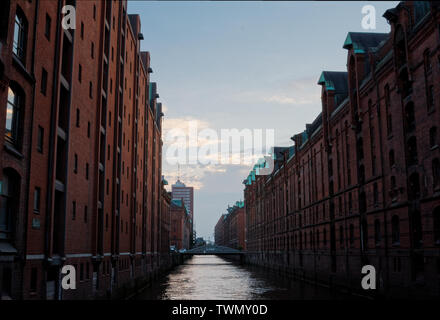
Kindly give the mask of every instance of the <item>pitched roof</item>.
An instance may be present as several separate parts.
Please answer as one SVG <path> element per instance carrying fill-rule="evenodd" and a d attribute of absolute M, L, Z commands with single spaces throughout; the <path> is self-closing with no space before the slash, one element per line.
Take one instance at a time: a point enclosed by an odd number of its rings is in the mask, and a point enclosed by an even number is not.
<path fill-rule="evenodd" d="M 358 32 L 349 32 L 344 43 L 343 48 L 348 49 L 352 47 L 356 53 L 365 53 L 370 49 L 379 47 L 382 43 L 388 39 L 389 35 L 388 33 L 380 33 Z"/>
<path fill-rule="evenodd" d="M 336 94 L 337 93 L 344 93 L 348 92 L 348 73 L 344 71 L 323 71 L 318 81 L 318 84 L 323 85 L 325 85 L 327 90 L 334 90 Z"/>

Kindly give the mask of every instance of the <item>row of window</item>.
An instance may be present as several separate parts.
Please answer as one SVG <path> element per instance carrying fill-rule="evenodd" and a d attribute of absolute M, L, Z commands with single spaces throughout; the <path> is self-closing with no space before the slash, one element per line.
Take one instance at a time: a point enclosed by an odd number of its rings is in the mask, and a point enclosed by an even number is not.
<path fill-rule="evenodd" d="M 391 241 L 393 246 L 399 246 L 400 244 L 401 233 L 400 228 L 400 220 L 398 216 L 394 215 L 391 220 Z M 417 247 L 422 241 L 421 219 L 419 211 L 415 211 L 411 214 L 412 224 L 412 229 L 415 235 L 414 237 L 416 241 L 420 242 L 415 244 Z M 440 245 L 440 206 L 433 210 L 433 237 L 435 245 Z M 382 239 L 381 223 L 379 219 L 374 220 L 374 233 L 375 247 L 380 246 Z M 295 235 L 293 243 L 294 247 L 298 247 L 301 249 L 307 245 L 307 232 L 301 233 L 299 235 L 299 242 L 298 239 L 298 234 Z M 366 221 L 363 221 L 361 228 L 361 238 L 362 244 L 365 249 L 368 247 L 368 230 L 366 226 Z M 312 230 L 309 233 L 309 244 L 311 249 L 315 244 L 315 236 L 316 238 L 316 243 L 318 247 L 321 240 L 320 231 L 316 230 L 314 238 Z M 354 237 L 354 225 L 350 223 L 349 230 L 349 244 L 353 245 L 355 240 Z M 339 241 L 342 248 L 344 244 L 344 230 L 343 226 L 339 226 Z M 273 240 L 269 240 L 269 247 L 273 247 L 275 244 L 274 240 L 275 240 L 278 247 L 282 244 L 281 239 L 273 239 Z M 324 229 L 322 236 L 322 243 L 325 247 L 327 244 L 327 229 Z"/>

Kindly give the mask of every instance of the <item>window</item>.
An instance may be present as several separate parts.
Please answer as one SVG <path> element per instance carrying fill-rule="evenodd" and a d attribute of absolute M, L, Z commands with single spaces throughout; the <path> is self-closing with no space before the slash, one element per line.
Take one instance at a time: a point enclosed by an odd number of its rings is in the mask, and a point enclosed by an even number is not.
<path fill-rule="evenodd" d="M 392 131 L 392 120 L 390 110 L 390 92 L 389 85 L 387 84 L 384 89 L 385 97 L 385 102 L 387 117 L 387 134 L 390 135 L 391 135 Z"/>
<path fill-rule="evenodd" d="M 91 42 L 91 58 L 94 59 L 94 42 Z"/>
<path fill-rule="evenodd" d="M 326 246 L 327 244 L 327 240 L 326 233 L 327 233 L 325 228 L 324 227 L 323 234 L 323 245 Z"/>
<path fill-rule="evenodd" d="M 436 189 L 440 187 L 440 161 L 438 158 L 434 158 L 432 162 L 432 166 L 433 182 L 434 189 Z"/>
<path fill-rule="evenodd" d="M 94 5 L 93 8 L 93 19 L 96 20 L 96 5 Z"/>
<path fill-rule="evenodd" d="M 379 219 L 376 219 L 374 223 L 375 237 L 375 245 L 378 246 L 380 245 L 381 239 L 380 221 Z"/>
<path fill-rule="evenodd" d="M 399 217 L 395 215 L 392 218 L 392 243 L 393 245 L 397 245 L 400 244 L 400 234 Z"/>
<path fill-rule="evenodd" d="M 434 209 L 433 218 L 433 224 L 434 242 L 436 245 L 440 245 L 440 207 L 436 207 L 438 208 Z"/>
<path fill-rule="evenodd" d="M 367 250 L 368 248 L 368 225 L 366 220 L 364 218 L 361 223 L 361 236 L 362 250 Z"/>
<path fill-rule="evenodd" d="M 89 178 L 89 165 L 90 164 L 86 163 L 86 180 L 90 179 Z"/>
<path fill-rule="evenodd" d="M 374 204 L 376 207 L 379 203 L 379 192 L 376 181 L 373 185 L 373 198 Z"/>
<path fill-rule="evenodd" d="M 364 158 L 363 143 L 363 139 L 361 138 L 359 138 L 357 142 L 357 146 L 358 160 L 362 160 Z"/>
<path fill-rule="evenodd" d="M 1 205 L 0 206 L 0 239 L 14 239 L 15 223 L 16 215 L 19 199 L 20 177 L 16 171 L 12 169 L 5 169 L 3 175 L 2 192 L 0 196 Z"/>
<path fill-rule="evenodd" d="M 8 89 L 8 97 L 6 109 L 6 117 L 5 134 L 5 138 L 11 143 L 17 146 L 20 142 L 21 134 L 21 113 L 23 108 L 24 102 L 24 97 L 20 89 L 13 84 Z"/>
<path fill-rule="evenodd" d="M 30 292 L 35 293 L 37 290 L 37 268 L 33 268 L 31 269 L 30 286 Z"/>
<path fill-rule="evenodd" d="M 351 245 L 355 244 L 354 243 L 354 225 L 352 224 L 350 224 L 349 229 L 349 234 L 350 240 L 349 240 Z"/>
<path fill-rule="evenodd" d="M 38 126 L 37 141 L 37 151 L 41 153 L 43 153 L 44 139 L 44 129 L 40 126 Z"/>
<path fill-rule="evenodd" d="M 338 242 L 340 242 L 340 246 L 343 247 L 344 241 L 343 227 L 342 224 L 339 228 L 340 241 Z"/>
<path fill-rule="evenodd" d="M 84 222 L 87 223 L 88 219 L 88 208 L 87 204 L 84 208 Z"/>
<path fill-rule="evenodd" d="M 416 199 L 420 197 L 420 190 L 419 175 L 416 171 L 409 176 L 409 187 L 408 185 L 409 191 L 409 198 L 412 199 Z"/>
<path fill-rule="evenodd" d="M 15 18 L 14 32 L 13 45 L 13 52 L 18 59 L 23 63 L 25 62 L 26 47 L 27 41 L 27 21 L 21 9 L 17 6 L 17 12 Z"/>
<path fill-rule="evenodd" d="M 394 150 L 390 150 L 389 153 L 389 165 L 391 169 L 395 164 L 395 157 Z"/>
<path fill-rule="evenodd" d="M 431 85 L 428 87 L 427 96 L 427 100 L 428 110 L 432 110 L 434 107 L 434 87 L 435 86 Z"/>
<path fill-rule="evenodd" d="M 91 124 L 89 120 L 87 128 L 87 137 L 90 138 L 91 130 Z"/>
<path fill-rule="evenodd" d="M 412 137 L 408 139 L 407 145 L 408 155 L 408 163 L 409 165 L 413 165 L 417 164 L 418 159 L 417 152 L 417 143 L 416 138 L 417 137 L 413 136 Z"/>
<path fill-rule="evenodd" d="M 82 41 L 84 38 L 84 24 L 85 23 L 81 22 L 81 29 L 80 34 Z"/>
<path fill-rule="evenodd" d="M 40 212 L 41 194 L 41 188 L 37 187 L 35 187 L 34 194 L 34 205 L 33 209 L 36 213 Z"/>
<path fill-rule="evenodd" d="M 76 127 L 80 128 L 78 127 L 80 127 L 80 111 L 78 107 L 76 110 Z"/>
<path fill-rule="evenodd" d="M 43 68 L 42 67 L 41 81 L 41 85 L 40 92 L 44 95 L 46 96 L 47 88 L 47 79 L 48 75 L 47 71 Z"/>
<path fill-rule="evenodd" d="M 436 127 L 432 127 L 429 132 L 429 137 L 430 147 L 432 148 L 436 146 L 437 146 L 437 129 Z"/>
<path fill-rule="evenodd" d="M 411 131 L 415 129 L 415 121 L 414 104 L 411 102 L 406 106 L 405 110 L 405 114 L 406 126 L 407 131 Z"/>
<path fill-rule="evenodd" d="M 76 153 L 74 156 L 74 173 L 77 173 L 78 171 L 78 156 Z"/>
<path fill-rule="evenodd" d="M 46 18 L 45 31 L 45 35 L 48 41 L 49 40 L 50 42 L 51 25 L 51 20 L 50 16 L 46 13 Z"/>
<path fill-rule="evenodd" d="M 73 201 L 72 204 L 72 220 L 75 220 L 76 218 L 76 201 Z"/>
<path fill-rule="evenodd" d="M 106 214 L 105 221 L 105 227 L 107 231 L 108 229 L 109 224 L 108 221 L 109 223 L 108 214 Z"/>
<path fill-rule="evenodd" d="M 92 99 L 93 99 L 93 86 L 92 82 L 89 82 L 89 98 Z"/>
<path fill-rule="evenodd" d="M 82 68 L 81 64 L 79 64 L 78 73 L 78 80 L 81 84 L 82 76 Z"/>

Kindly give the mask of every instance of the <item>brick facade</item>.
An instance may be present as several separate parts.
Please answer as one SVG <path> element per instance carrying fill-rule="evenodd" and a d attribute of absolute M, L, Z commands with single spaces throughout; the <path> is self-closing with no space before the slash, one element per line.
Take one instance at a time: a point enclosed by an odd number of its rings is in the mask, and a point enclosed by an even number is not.
<path fill-rule="evenodd" d="M 161 245 L 162 215 L 169 215 L 161 180 L 162 143 L 161 134 L 162 108 L 158 102 L 157 85 L 149 81 L 151 70 L 149 52 L 140 52 L 140 44 L 143 39 L 139 15 L 127 15 L 127 1 L 42 1 L 9 0 L 1 1 L 0 70 L 0 105 L 4 108 L 0 115 L 0 132 L 5 138 L 0 141 L 0 179 L 2 187 L 0 226 L 0 291 L 6 296 L 15 299 L 81 299 L 117 293 L 120 288 L 130 286 L 155 274 L 162 266 L 160 256 L 168 254 L 168 246 Z M 65 291 L 61 289 L 61 267 L 67 264 L 76 266 L 77 290 Z M 63 5 L 73 5 L 76 9 L 76 29 L 62 29 Z M 18 42 L 14 43 L 14 33 L 19 34 Z"/>
<path fill-rule="evenodd" d="M 305 131 L 292 137 L 294 146 L 274 149 L 275 169 L 270 176 L 259 175 L 257 165 L 245 181 L 245 197 L 248 261 L 284 271 L 297 277 L 356 290 L 360 289 L 361 267 L 367 263 L 376 267 L 379 293 L 395 296 L 422 295 L 438 295 L 440 291 L 440 151 L 439 146 L 440 102 L 440 12 L 437 2 L 404 2 L 383 14 L 391 25 L 391 34 L 361 33 L 348 33 L 343 47 L 347 50 L 347 72 L 323 72 L 318 82 L 322 87 L 322 111 L 312 123 L 307 125 Z"/>
<path fill-rule="evenodd" d="M 237 202 L 234 206 L 228 208 L 228 213 L 221 216 L 218 221 L 215 227 L 215 244 L 232 248 L 242 250 L 246 249 L 245 232 L 245 217 L 244 202 Z"/>

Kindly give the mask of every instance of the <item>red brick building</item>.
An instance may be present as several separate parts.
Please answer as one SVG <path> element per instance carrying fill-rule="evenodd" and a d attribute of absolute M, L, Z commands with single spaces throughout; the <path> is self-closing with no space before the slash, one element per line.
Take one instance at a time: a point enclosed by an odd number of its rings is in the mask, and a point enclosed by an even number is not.
<path fill-rule="evenodd" d="M 0 104 L 4 108 L 0 115 L 0 132 L 4 137 L 0 143 L 0 175 L 2 200 L 0 212 L 0 290 L 3 296 L 19 299 L 72 299 L 117 294 L 119 288 L 129 286 L 139 279 L 145 279 L 159 270 L 161 247 L 160 241 L 162 196 L 161 173 L 161 126 L 162 112 L 155 83 L 150 82 L 150 53 L 140 51 L 142 36 L 139 16 L 127 14 L 127 1 L 49 1 L 1 0 L 0 63 Z M 76 266 L 77 290 L 62 290 L 60 269 L 67 264 Z M 63 8 L 66 4 L 76 7 L 76 29 L 62 29 Z"/>
<path fill-rule="evenodd" d="M 170 249 L 170 240 L 171 218 L 171 214 L 170 210 L 171 202 L 171 193 L 166 191 L 165 186 L 169 183 L 162 177 L 162 192 L 161 203 L 160 220 L 161 218 L 160 227 L 160 247 L 161 245 L 160 251 L 161 255 L 160 256 L 162 265 L 170 265 L 171 262 L 169 253 Z"/>
<path fill-rule="evenodd" d="M 438 296 L 440 287 L 440 158 L 439 139 L 440 109 L 440 8 L 436 2 L 404 2 L 383 14 L 391 26 L 391 34 L 361 33 L 348 33 L 343 46 L 347 51 L 347 72 L 323 71 L 317 83 L 322 86 L 322 111 L 303 133 L 293 135 L 294 146 L 287 148 L 274 148 L 275 168 L 270 176 L 259 176 L 257 165 L 245 181 L 245 197 L 248 261 L 283 270 L 297 277 L 354 289 L 360 289 L 361 267 L 368 264 L 375 266 L 378 280 L 378 292 L 392 296 L 417 294 Z"/>
<path fill-rule="evenodd" d="M 221 216 L 218 221 L 215 227 L 215 244 L 241 250 L 246 250 L 245 227 L 245 217 L 244 202 L 238 200 L 235 205 L 227 209 L 228 213 Z"/>
<path fill-rule="evenodd" d="M 170 207 L 170 245 L 175 247 L 176 250 L 189 249 L 190 247 L 191 222 L 189 213 L 185 205 L 183 200 L 172 199 Z"/>

